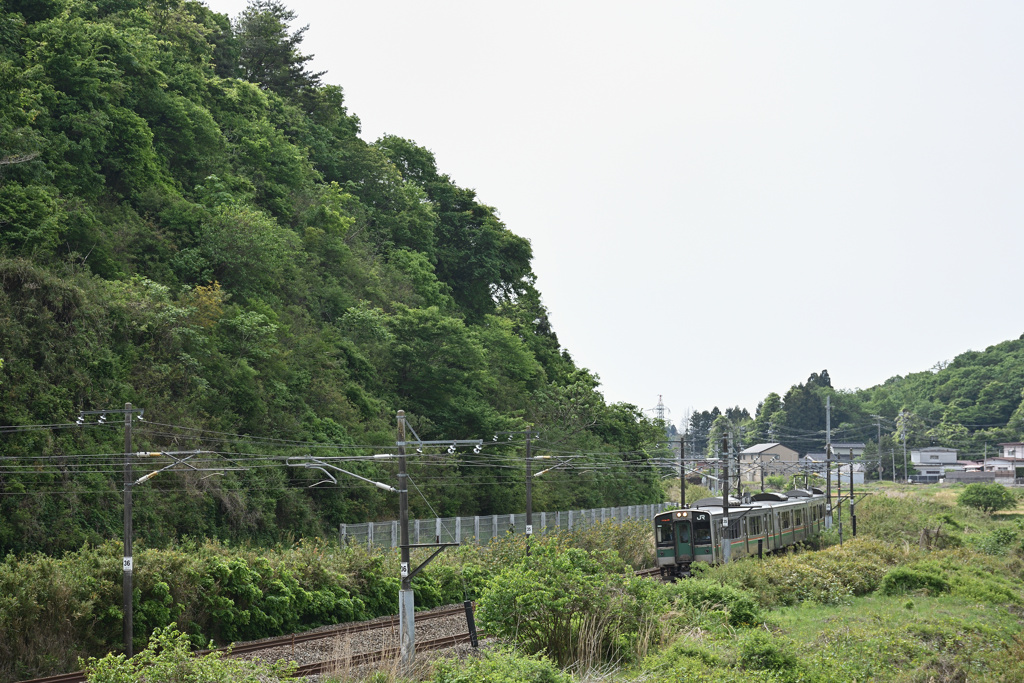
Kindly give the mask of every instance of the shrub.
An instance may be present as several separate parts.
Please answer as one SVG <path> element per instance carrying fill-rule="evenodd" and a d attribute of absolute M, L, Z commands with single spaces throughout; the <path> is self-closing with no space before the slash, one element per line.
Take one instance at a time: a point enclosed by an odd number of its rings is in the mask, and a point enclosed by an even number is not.
<path fill-rule="evenodd" d="M 666 589 L 659 583 L 634 577 L 614 551 L 590 552 L 577 548 L 563 548 L 554 537 L 535 541 L 531 555 L 504 569 L 489 582 L 479 601 L 479 613 L 482 627 L 490 633 L 514 641 L 528 653 L 546 653 L 562 666 L 572 663 L 592 664 L 603 659 L 631 659 L 642 652 L 654 636 L 658 623 L 655 616 L 667 599 Z"/>
<path fill-rule="evenodd" d="M 282 662 L 267 664 L 258 660 L 225 659 L 221 651 L 198 657 L 192 656 L 189 637 L 172 627 L 155 630 L 146 649 L 128 660 L 123 654 L 110 654 L 100 659 L 91 658 L 81 664 L 85 672 L 87 683 L 125 683 L 146 680 L 168 683 L 265 683 L 269 681 L 290 680 L 295 668 L 295 664 Z"/>
<path fill-rule="evenodd" d="M 1010 554 L 1015 548 L 1019 532 L 1009 528 L 1001 527 L 984 534 L 968 536 L 970 546 L 979 552 L 989 555 L 1002 556 Z"/>
<path fill-rule="evenodd" d="M 951 591 L 951 584 L 942 574 L 931 571 L 913 569 L 909 567 L 896 567 L 888 572 L 883 578 L 877 591 L 884 595 L 899 595 L 909 592 L 924 590 L 929 596 Z"/>
<path fill-rule="evenodd" d="M 1001 484 L 972 483 L 967 485 L 964 490 L 957 498 L 957 504 L 961 506 L 972 507 L 988 513 L 1006 509 L 1011 509 L 1017 507 L 1017 496 L 1006 487 Z"/>
<path fill-rule="evenodd" d="M 739 663 L 743 668 L 752 670 L 785 671 L 790 671 L 796 668 L 798 663 L 798 659 L 787 640 L 770 635 L 763 630 L 757 629 L 745 635 L 740 644 L 739 651 Z"/>
<path fill-rule="evenodd" d="M 761 622 L 761 613 L 753 596 L 746 591 L 708 579 L 691 579 L 675 583 L 671 589 L 677 601 L 703 612 L 721 612 L 727 615 L 728 623 L 733 626 L 749 626 Z"/>
<path fill-rule="evenodd" d="M 436 664 L 433 679 L 434 683 L 571 683 L 571 676 L 560 671 L 549 659 L 541 655 L 524 655 L 511 650 L 498 650 L 489 652 L 479 659 L 470 659 L 463 662 L 449 659 L 441 660 Z"/>

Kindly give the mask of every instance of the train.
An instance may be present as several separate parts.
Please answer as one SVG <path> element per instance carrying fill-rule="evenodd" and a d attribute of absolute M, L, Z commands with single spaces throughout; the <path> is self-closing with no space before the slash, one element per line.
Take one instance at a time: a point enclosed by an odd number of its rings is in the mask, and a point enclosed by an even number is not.
<path fill-rule="evenodd" d="M 657 514 L 654 518 L 654 527 L 657 565 L 663 577 L 680 578 L 689 576 L 691 564 L 696 561 L 714 565 L 727 560 L 725 553 L 729 553 L 728 561 L 751 556 L 758 556 L 800 543 L 819 534 L 825 529 L 826 509 L 826 496 L 819 488 L 789 490 L 785 493 L 761 492 L 740 499 L 729 498 L 727 524 L 722 497 L 701 499 L 686 507 Z"/>

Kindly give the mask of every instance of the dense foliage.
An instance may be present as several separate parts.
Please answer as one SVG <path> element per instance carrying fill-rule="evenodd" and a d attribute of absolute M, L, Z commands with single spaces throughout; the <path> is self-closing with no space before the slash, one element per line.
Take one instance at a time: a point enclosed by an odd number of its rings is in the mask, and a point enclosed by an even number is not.
<path fill-rule="evenodd" d="M 570 546 L 556 536 L 535 543 L 529 555 L 497 572 L 488 583 L 479 602 L 481 626 L 490 634 L 512 641 L 529 653 L 544 653 L 561 665 L 629 660 L 645 653 L 657 628 L 656 616 L 667 600 L 658 584 L 634 576 L 614 550 L 590 551 Z"/>
<path fill-rule="evenodd" d="M 395 497 L 352 480 L 310 492 L 318 473 L 284 467 L 283 458 L 363 445 L 367 455 L 395 442 L 395 410 L 404 409 L 421 439 L 479 438 L 532 425 L 544 434 L 537 448 L 586 453 L 591 467 L 552 471 L 534 491 L 535 506 L 562 509 L 660 501 L 662 488 L 644 450 L 663 434 L 633 406 L 604 402 L 596 375 L 576 366 L 553 332 L 531 272 L 531 245 L 504 226 L 496 212 L 439 170 L 431 151 L 394 135 L 368 144 L 358 137 L 361 122 L 345 108 L 343 91 L 309 70 L 293 13 L 275 0 L 256 0 L 233 22 L 196 2 L 181 0 L 9 0 L 0 12 L 0 425 L 73 424 L 79 410 L 119 408 L 127 402 L 144 409 L 147 422 L 136 424 L 133 448 L 214 450 L 250 471 L 164 475 L 136 490 L 136 535 L 157 546 L 184 535 L 267 542 L 323 532 L 340 522 L 395 517 Z M 111 455 L 123 451 L 122 431 L 113 418 L 103 427 L 5 432 L 0 449 L 0 553 L 70 549 L 116 535 L 120 524 L 119 462 Z M 521 440 L 473 460 L 460 453 L 413 466 L 413 476 L 439 515 L 517 512 L 524 508 L 522 468 L 496 466 L 522 454 Z M 377 479 L 393 477 L 392 466 L 352 464 L 353 471 Z"/>

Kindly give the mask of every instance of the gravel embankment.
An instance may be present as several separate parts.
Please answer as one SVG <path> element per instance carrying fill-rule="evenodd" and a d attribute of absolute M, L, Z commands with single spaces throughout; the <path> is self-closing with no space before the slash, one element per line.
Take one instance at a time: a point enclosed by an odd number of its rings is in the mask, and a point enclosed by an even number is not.
<path fill-rule="evenodd" d="M 342 679 L 361 672 L 347 664 L 347 659 L 352 655 L 370 652 L 378 652 L 388 648 L 397 648 L 399 644 L 398 627 L 394 625 L 370 630 L 319 639 L 290 646 L 277 647 L 237 656 L 241 658 L 258 659 L 268 662 L 281 660 L 292 661 L 301 666 L 329 660 L 337 660 L 337 676 Z M 444 637 L 465 634 L 468 630 L 465 613 L 416 623 L 415 636 L 418 643 Z M 392 661 L 383 661 L 361 667 L 368 669 L 387 668 L 397 665 Z M 468 644 L 436 652 L 448 652 L 456 651 L 460 657 L 466 654 L 461 650 L 473 650 Z M 435 652 L 427 652 L 417 655 L 417 661 L 425 660 Z M 337 626 L 326 626 L 306 632 L 311 633 L 337 628 Z M 312 683 L 322 678 L 318 676 L 307 679 Z M 378 619 L 367 623 L 386 620 Z"/>

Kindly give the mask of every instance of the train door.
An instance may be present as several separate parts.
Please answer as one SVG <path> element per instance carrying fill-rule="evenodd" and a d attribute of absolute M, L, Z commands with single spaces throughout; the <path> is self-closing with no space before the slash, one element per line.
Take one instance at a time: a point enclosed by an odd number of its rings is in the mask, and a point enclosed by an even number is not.
<path fill-rule="evenodd" d="M 694 512 L 692 519 L 692 533 L 691 537 L 693 556 L 695 561 L 700 561 L 710 563 L 715 563 L 715 558 L 714 547 L 712 535 L 711 520 L 711 515 L 706 512 Z"/>
<path fill-rule="evenodd" d="M 675 565 L 675 539 L 673 523 L 671 514 L 658 515 L 655 519 L 655 533 L 657 564 L 660 566 Z"/>
<path fill-rule="evenodd" d="M 676 549 L 675 551 L 677 562 L 691 562 L 694 558 L 692 542 L 691 525 L 691 521 L 676 521 L 675 526 Z"/>

